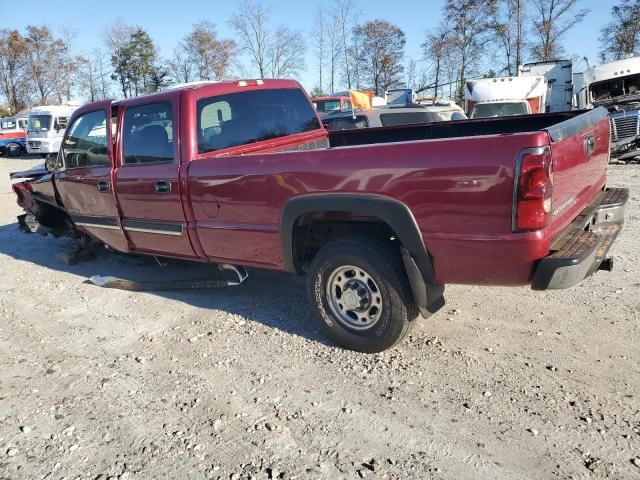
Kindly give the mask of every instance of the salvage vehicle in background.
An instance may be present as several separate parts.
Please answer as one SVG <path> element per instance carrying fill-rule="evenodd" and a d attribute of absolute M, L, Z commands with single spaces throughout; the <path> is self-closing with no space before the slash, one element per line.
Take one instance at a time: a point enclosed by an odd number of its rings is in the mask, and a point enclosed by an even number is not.
<path fill-rule="evenodd" d="M 313 105 L 320 115 L 321 116 L 340 111 L 351 109 L 351 98 L 347 95 L 334 95 L 336 96 L 319 97 L 313 98 L 312 101 Z"/>
<path fill-rule="evenodd" d="M 545 112 L 555 112 L 568 111 L 572 110 L 574 106 L 573 95 L 573 64 L 572 60 L 552 60 L 550 61 L 543 61 L 524 64 L 519 66 L 519 77 L 541 76 L 545 78 L 548 87 L 545 100 Z"/>
<path fill-rule="evenodd" d="M 465 84 L 465 110 L 470 118 L 485 118 L 545 113 L 547 85 L 544 76 L 531 76 L 529 77 L 518 77 L 488 78 L 476 80 L 468 80 Z"/>
<path fill-rule="evenodd" d="M 10 117 L 0 118 L 0 155 L 6 155 L 10 157 L 17 157 L 26 152 L 26 140 L 27 118 L 26 114 L 19 114 L 14 117 Z"/>
<path fill-rule="evenodd" d="M 73 105 L 54 105 L 50 106 L 42 106 L 34 107 L 29 113 L 27 131 L 27 151 L 31 154 L 38 154 L 45 156 L 59 151 L 61 142 L 70 116 L 78 107 Z"/>
<path fill-rule="evenodd" d="M 307 275 L 308 297 L 318 320 L 331 338 L 344 347 L 366 352 L 378 352 L 396 345 L 408 332 L 419 312 L 427 317 L 444 306 L 444 284 L 527 285 L 539 290 L 571 287 L 599 269 L 611 269 L 607 253 L 621 228 L 628 191 L 605 186 L 609 143 L 609 125 L 605 109 L 491 119 L 428 123 L 327 132 L 300 84 L 286 80 L 247 80 L 185 87 L 117 102 L 105 101 L 87 105 L 74 112 L 60 149 L 60 169 L 13 174 L 13 189 L 25 213 L 17 219 L 23 230 L 92 239 L 117 251 L 294 272 Z"/>
<path fill-rule="evenodd" d="M 623 161 L 633 160 L 640 157 L 640 56 L 602 64 L 589 68 L 577 78 L 579 82 L 576 86 L 576 95 L 579 108 L 594 108 L 600 106 L 607 108 L 611 122 L 611 139 L 612 143 L 611 154 L 612 159 Z"/>
<path fill-rule="evenodd" d="M 361 110 L 337 112 L 322 117 L 322 122 L 329 131 L 402 125 L 444 121 L 466 118 L 460 108 L 447 102 L 433 103 L 427 104 L 412 104 L 404 105 L 398 104 L 377 106 L 367 110 Z"/>

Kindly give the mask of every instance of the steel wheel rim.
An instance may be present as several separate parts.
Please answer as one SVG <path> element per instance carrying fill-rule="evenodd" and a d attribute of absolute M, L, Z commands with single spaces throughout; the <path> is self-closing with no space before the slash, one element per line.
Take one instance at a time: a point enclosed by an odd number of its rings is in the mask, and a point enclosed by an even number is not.
<path fill-rule="evenodd" d="M 371 329 L 381 318 L 383 306 L 382 294 L 377 284 L 371 275 L 362 268 L 350 265 L 343 265 L 333 270 L 328 279 L 326 286 L 326 296 L 328 304 L 335 318 L 343 325 L 351 329 L 361 331 Z"/>

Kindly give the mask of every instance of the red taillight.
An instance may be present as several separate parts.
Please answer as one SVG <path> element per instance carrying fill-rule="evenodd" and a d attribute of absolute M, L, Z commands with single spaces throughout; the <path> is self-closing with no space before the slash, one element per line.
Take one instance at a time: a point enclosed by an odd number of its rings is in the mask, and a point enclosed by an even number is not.
<path fill-rule="evenodd" d="M 515 195 L 515 208 L 514 229 L 519 230 L 535 230 L 543 228 L 549 224 L 551 216 L 553 181 L 553 171 L 551 153 L 549 147 L 543 147 L 525 151 L 521 156 Z"/>

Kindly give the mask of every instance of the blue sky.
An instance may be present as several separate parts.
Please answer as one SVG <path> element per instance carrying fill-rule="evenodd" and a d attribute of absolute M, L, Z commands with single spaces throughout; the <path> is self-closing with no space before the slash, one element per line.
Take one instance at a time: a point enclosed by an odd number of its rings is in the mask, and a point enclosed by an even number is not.
<path fill-rule="evenodd" d="M 169 3 L 144 0 L 119 0 L 93 1 L 65 0 L 57 1 L 29 0 L 23 4 L 14 0 L 0 0 L 0 16 L 4 28 L 17 28 L 22 30 L 29 24 L 47 24 L 58 32 L 63 27 L 68 27 L 76 32 L 74 50 L 88 52 L 102 43 L 100 34 L 105 25 L 120 16 L 128 24 L 139 25 L 146 29 L 159 46 L 163 56 L 170 56 L 175 45 L 190 29 L 193 23 L 204 18 L 215 23 L 221 36 L 233 38 L 233 33 L 227 25 L 227 21 L 239 4 L 241 0 L 180 0 L 169 7 Z M 427 30 L 437 25 L 441 18 L 441 7 L 445 0 L 400 0 L 393 2 L 389 0 L 360 0 L 361 20 L 383 18 L 397 25 L 405 31 L 407 39 L 406 55 L 410 58 L 421 59 L 420 45 Z M 595 64 L 598 50 L 598 38 L 600 29 L 609 19 L 609 11 L 615 2 L 611 0 L 582 0 L 583 7 L 592 10 L 586 19 L 566 36 L 564 43 L 568 58 L 575 54 L 581 58 L 587 55 Z M 319 5 L 329 5 L 332 0 L 308 0 L 304 1 L 270 0 L 273 25 L 282 24 L 307 31 L 311 29 L 313 15 Z M 300 76 L 302 81 L 309 90 L 315 85 L 315 64 L 308 50 L 307 55 L 307 71 Z M 585 65 L 578 64 L 576 70 L 581 71 Z M 29 5 L 21 10 L 18 5 Z"/>

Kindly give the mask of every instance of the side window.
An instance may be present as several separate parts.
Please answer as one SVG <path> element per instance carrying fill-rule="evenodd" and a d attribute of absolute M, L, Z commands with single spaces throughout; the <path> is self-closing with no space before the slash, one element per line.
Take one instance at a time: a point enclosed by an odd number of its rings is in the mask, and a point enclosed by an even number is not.
<path fill-rule="evenodd" d="M 110 166 L 107 144 L 106 117 L 104 110 L 100 110 L 93 112 L 87 113 L 77 118 L 66 136 L 62 145 L 64 164 L 67 169 L 81 168 L 101 166 Z"/>
<path fill-rule="evenodd" d="M 273 89 L 269 90 L 255 90 L 200 99 L 197 104 L 198 144 L 199 153 L 209 152 L 231 147 L 244 145 L 314 130 L 321 128 L 313 107 L 303 92 L 298 89 Z"/>
<path fill-rule="evenodd" d="M 58 130 L 62 130 L 66 129 L 68 121 L 68 117 L 57 117 L 55 124 L 55 129 Z"/>
<path fill-rule="evenodd" d="M 155 103 L 127 108 L 125 112 L 123 132 L 123 150 L 124 164 L 140 164 L 173 162 L 174 158 L 173 149 L 173 128 L 171 103 L 166 102 Z"/>

